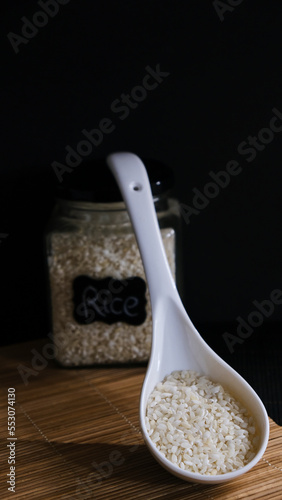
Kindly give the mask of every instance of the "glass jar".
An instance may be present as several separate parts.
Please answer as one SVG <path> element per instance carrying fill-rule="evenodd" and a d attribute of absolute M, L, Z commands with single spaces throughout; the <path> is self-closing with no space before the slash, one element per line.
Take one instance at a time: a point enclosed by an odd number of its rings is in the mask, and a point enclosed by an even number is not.
<path fill-rule="evenodd" d="M 146 362 L 149 357 L 151 345 L 152 319 L 149 294 L 142 262 L 130 219 L 118 188 L 112 175 L 104 162 L 87 162 L 69 175 L 65 182 L 57 186 L 56 203 L 46 231 L 46 251 L 50 302 L 51 330 L 57 353 L 56 359 L 63 366 L 84 366 L 96 364 Z M 176 280 L 180 273 L 178 253 L 180 230 L 180 213 L 178 201 L 170 197 L 170 191 L 172 184 L 172 172 L 166 167 L 154 161 L 144 160 L 150 181 L 156 210 L 165 250 L 173 276 Z"/>

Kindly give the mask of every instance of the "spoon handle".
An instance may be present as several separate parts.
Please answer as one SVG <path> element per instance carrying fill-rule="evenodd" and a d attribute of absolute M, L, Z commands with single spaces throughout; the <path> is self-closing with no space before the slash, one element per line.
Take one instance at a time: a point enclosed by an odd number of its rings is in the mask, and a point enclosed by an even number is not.
<path fill-rule="evenodd" d="M 151 305 L 153 309 L 160 295 L 168 295 L 175 294 L 176 288 L 167 259 L 164 248 L 159 227 L 155 209 L 150 185 L 146 169 L 140 158 L 134 154 L 127 152 L 119 152 L 111 154 L 107 158 L 107 163 L 118 184 L 129 214 L 134 230 L 142 259 L 150 294 Z"/>

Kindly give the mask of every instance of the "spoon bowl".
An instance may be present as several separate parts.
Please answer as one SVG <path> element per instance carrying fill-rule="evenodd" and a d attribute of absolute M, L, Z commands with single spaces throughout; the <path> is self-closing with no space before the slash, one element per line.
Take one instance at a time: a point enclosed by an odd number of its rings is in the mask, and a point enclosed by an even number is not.
<path fill-rule="evenodd" d="M 118 184 L 124 200 L 133 226 L 144 267 L 150 295 L 153 325 L 151 354 L 141 392 L 140 403 L 140 424 L 144 440 L 148 448 L 156 460 L 169 472 L 182 479 L 192 482 L 210 484 L 225 482 L 240 476 L 251 469 L 261 458 L 267 446 L 269 435 L 269 420 L 264 406 L 258 395 L 246 381 L 211 349 L 203 339 L 191 321 L 180 299 L 166 256 L 159 228 L 149 181 L 145 167 L 139 157 L 130 152 L 113 153 L 107 158 L 107 162 Z M 145 421 L 147 402 L 150 395 L 157 384 L 174 371 L 193 370 L 221 385 L 247 408 L 250 414 L 255 418 L 259 442 L 255 456 L 248 464 L 231 472 L 215 475 L 206 475 L 183 470 L 165 457 L 156 447 L 149 436 L 146 427 Z"/>

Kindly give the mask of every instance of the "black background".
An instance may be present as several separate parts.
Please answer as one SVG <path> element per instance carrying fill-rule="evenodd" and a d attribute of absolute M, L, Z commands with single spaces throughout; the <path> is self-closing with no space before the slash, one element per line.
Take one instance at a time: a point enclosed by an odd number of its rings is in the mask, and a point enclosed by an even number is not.
<path fill-rule="evenodd" d="M 211 345 L 261 391 L 269 409 L 275 397 L 259 385 L 258 373 L 278 390 L 281 379 L 280 364 L 282 305 L 276 305 L 274 313 L 231 353 L 221 335 L 226 331 L 236 335 L 237 316 L 245 318 L 255 309 L 252 301 L 268 299 L 272 290 L 282 288 L 281 236 L 282 134 L 276 133 L 272 141 L 249 162 L 237 150 L 239 144 L 268 126 L 275 107 L 282 112 L 281 32 L 282 4 L 276 1 L 269 2 L 244 0 L 231 10 L 226 10 L 221 21 L 212 1 L 191 2 L 183 1 L 69 1 L 44 27 L 15 53 L 6 35 L 11 32 L 21 35 L 24 15 L 30 20 L 41 9 L 36 1 L 2 2 L 1 24 L 2 38 L 2 115 L 0 183 L 0 223 L 1 345 L 47 336 L 48 330 L 42 234 L 53 204 L 51 184 L 54 174 L 51 164 L 55 160 L 64 164 L 67 144 L 74 148 L 83 137 L 82 130 L 97 128 L 101 118 L 111 118 L 116 127 L 93 151 L 91 158 L 102 157 L 116 150 L 125 150 L 164 161 L 174 169 L 176 179 L 175 194 L 182 204 L 192 206 L 193 188 L 203 189 L 210 180 L 209 172 L 224 170 L 228 161 L 237 159 L 243 171 L 198 214 L 191 216 L 189 225 L 183 219 L 183 269 L 185 281 L 184 301 L 192 321 Z M 112 102 L 142 83 L 147 67 L 157 68 L 170 73 L 123 121 L 110 110 Z"/>

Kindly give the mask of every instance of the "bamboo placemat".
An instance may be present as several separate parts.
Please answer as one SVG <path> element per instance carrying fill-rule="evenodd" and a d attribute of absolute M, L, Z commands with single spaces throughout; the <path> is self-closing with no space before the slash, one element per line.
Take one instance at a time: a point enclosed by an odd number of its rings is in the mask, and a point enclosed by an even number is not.
<path fill-rule="evenodd" d="M 271 431 L 269 445 L 262 460 L 248 473 L 230 483 L 211 486 L 205 486 L 185 482 L 171 475 L 155 462 L 145 446 L 139 428 L 138 413 L 139 395 L 145 371 L 145 367 L 97 367 L 89 369 L 61 369 L 51 360 L 43 357 L 32 364 L 35 352 L 41 354 L 48 341 L 42 340 L 1 348 L 1 416 L 0 425 L 1 453 L 0 498 L 48 500 L 59 499 L 97 499 L 114 500 L 157 499 L 226 500 L 249 499 L 282 500 L 282 428 L 270 420 Z M 7 398 L 8 388 L 15 388 L 16 396 L 15 414 L 16 422 L 15 440 L 16 493 L 8 491 L 7 475 L 9 471 L 8 458 L 9 454 L 7 420 Z M 19 368 L 26 374 L 26 386 L 19 372 Z"/>

